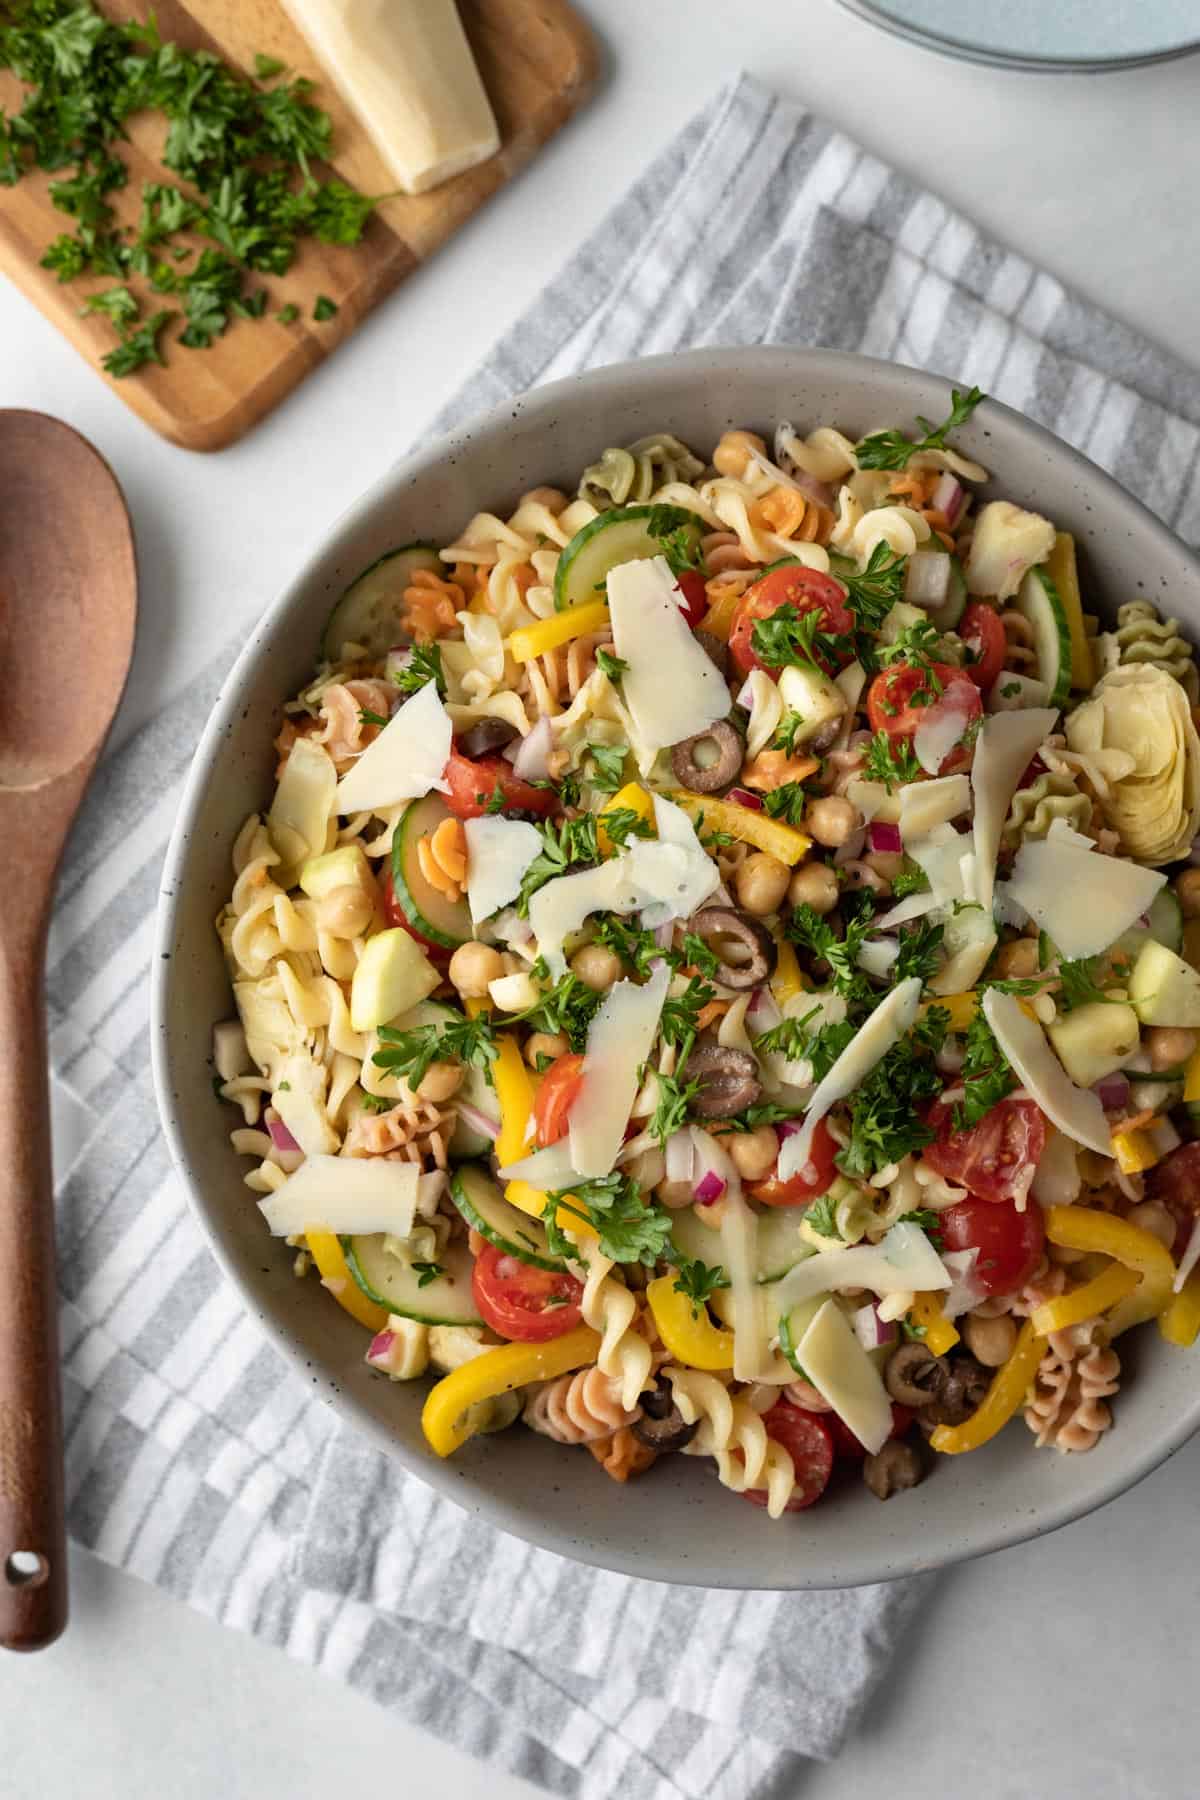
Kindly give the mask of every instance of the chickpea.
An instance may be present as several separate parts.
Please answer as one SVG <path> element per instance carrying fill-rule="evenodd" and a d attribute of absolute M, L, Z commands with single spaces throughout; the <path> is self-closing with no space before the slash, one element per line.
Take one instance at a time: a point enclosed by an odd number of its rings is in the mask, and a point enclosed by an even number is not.
<path fill-rule="evenodd" d="M 778 1155 L 778 1138 L 773 1126 L 763 1125 L 749 1132 L 729 1134 L 725 1139 L 725 1146 L 740 1176 L 747 1181 L 756 1181 L 765 1178 L 775 1166 Z"/>
<path fill-rule="evenodd" d="M 1187 868 L 1175 880 L 1175 891 L 1185 917 L 1190 918 L 1200 917 L 1200 868 Z"/>
<path fill-rule="evenodd" d="M 999 974 L 1006 979 L 1030 979 L 1038 974 L 1038 946 L 1035 938 L 1021 937 L 1001 945 L 996 954 L 996 964 Z"/>
<path fill-rule="evenodd" d="M 891 851 L 870 851 L 863 859 L 864 863 L 884 879 L 890 888 L 901 871 L 905 860 L 903 852 Z"/>
<path fill-rule="evenodd" d="M 468 941 L 456 950 L 450 960 L 448 972 L 451 982 L 464 998 L 482 998 L 487 996 L 490 982 L 504 975 L 504 963 L 499 953 L 491 947 L 478 941 Z"/>
<path fill-rule="evenodd" d="M 891 892 L 891 882 L 866 861 L 854 860 L 845 865 L 845 886 L 851 890 L 869 890 L 878 896 L 884 896 Z"/>
<path fill-rule="evenodd" d="M 416 1093 L 421 1100 L 438 1105 L 448 1100 L 461 1087 L 464 1072 L 460 1063 L 455 1060 L 445 1060 L 432 1063 L 417 1088 Z"/>
<path fill-rule="evenodd" d="M 813 801 L 805 812 L 805 828 L 816 841 L 826 847 L 837 848 L 844 844 L 861 828 L 863 820 L 858 808 L 843 796 L 824 796 Z"/>
<path fill-rule="evenodd" d="M 790 879 L 790 871 L 787 865 L 768 853 L 759 851 L 749 856 L 737 871 L 735 886 L 738 901 L 745 911 L 755 916 L 762 917 L 777 911 L 786 896 Z"/>
<path fill-rule="evenodd" d="M 792 875 L 788 891 L 789 903 L 794 906 L 807 905 L 820 915 L 828 914 L 836 906 L 839 895 L 839 887 L 835 871 L 826 864 L 814 861 L 803 864 Z"/>
<path fill-rule="evenodd" d="M 582 947 L 571 959 L 570 966 L 573 973 L 588 987 L 597 992 L 605 992 L 620 978 L 622 971 L 621 959 L 611 949 L 599 944 L 589 944 Z"/>
<path fill-rule="evenodd" d="M 643 1192 L 648 1192 L 659 1186 L 665 1179 L 665 1157 L 663 1151 L 652 1145 L 625 1165 L 625 1172 L 636 1182 Z"/>
<path fill-rule="evenodd" d="M 963 1321 L 962 1334 L 969 1350 L 982 1365 L 991 1368 L 998 1368 L 1008 1360 L 1017 1339 L 1017 1326 L 1008 1314 L 990 1318 L 970 1315 Z"/>
<path fill-rule="evenodd" d="M 744 430 L 731 430 L 724 433 L 714 452 L 713 464 L 720 475 L 737 478 L 743 477 L 751 448 L 765 455 L 766 447 L 764 439 L 757 434 Z"/>
<path fill-rule="evenodd" d="M 1149 1054 L 1152 1070 L 1159 1072 L 1176 1069 L 1190 1060 L 1197 1047 L 1197 1034 L 1194 1030 L 1166 1027 L 1154 1027 L 1147 1032 L 1144 1044 Z"/>
<path fill-rule="evenodd" d="M 567 1036 L 561 1033 L 534 1032 L 525 1043 L 524 1055 L 530 1067 L 536 1069 L 546 1058 L 551 1061 L 568 1052 L 570 1045 Z"/>
<path fill-rule="evenodd" d="M 669 1210 L 677 1210 L 692 1204 L 695 1198 L 693 1184 L 689 1181 L 673 1181 L 663 1180 L 658 1185 L 656 1191 L 658 1200 Z"/>
<path fill-rule="evenodd" d="M 1129 1223 L 1147 1231 L 1169 1250 L 1173 1248 L 1176 1232 L 1176 1220 L 1169 1210 L 1161 1201 L 1151 1200 L 1135 1205 L 1126 1216 Z"/>
<path fill-rule="evenodd" d="M 316 904 L 316 920 L 318 929 L 336 938 L 349 940 L 362 935 L 370 925 L 374 912 L 374 901 L 359 885 L 346 884 L 332 889 Z"/>

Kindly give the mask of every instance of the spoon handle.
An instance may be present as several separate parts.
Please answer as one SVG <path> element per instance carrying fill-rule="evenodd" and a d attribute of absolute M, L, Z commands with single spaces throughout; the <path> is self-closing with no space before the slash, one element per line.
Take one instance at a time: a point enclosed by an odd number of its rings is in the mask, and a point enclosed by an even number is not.
<path fill-rule="evenodd" d="M 68 1612 L 54 1221 L 43 989 L 44 933 L 39 927 L 32 936 L 16 931 L 0 948 L 0 1181 L 0 1267 L 5 1285 L 0 1311 L 0 1644 L 14 1650 L 34 1650 L 50 1644 L 63 1630 Z"/>

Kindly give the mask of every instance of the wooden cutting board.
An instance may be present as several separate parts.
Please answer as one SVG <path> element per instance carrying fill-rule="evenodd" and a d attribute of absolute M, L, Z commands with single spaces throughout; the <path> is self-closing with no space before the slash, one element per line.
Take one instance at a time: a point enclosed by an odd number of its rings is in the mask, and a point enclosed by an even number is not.
<path fill-rule="evenodd" d="M 344 248 L 305 240 L 285 277 L 251 277 L 247 287 L 266 285 L 271 299 L 262 320 L 236 320 L 208 350 L 177 347 L 178 321 L 162 334 L 166 367 L 150 366 L 111 384 L 120 398 L 167 440 L 191 450 L 216 450 L 233 443 L 268 413 L 402 281 L 523 166 L 588 97 L 597 75 L 595 38 L 566 0 L 461 0 L 461 14 L 501 131 L 498 155 L 425 195 L 383 201 L 356 247 Z M 333 117 L 333 169 L 362 193 L 382 193 L 392 184 L 365 133 L 320 71 L 306 45 L 275 0 L 105 0 L 100 9 L 113 19 L 145 18 L 153 9 L 163 36 L 191 49 L 209 48 L 248 72 L 257 51 L 276 57 L 317 83 L 316 99 Z M 13 188 L 0 187 L 0 268 L 63 333 L 105 381 L 99 360 L 117 341 L 106 320 L 78 315 L 86 295 L 112 285 L 113 277 L 87 277 L 65 285 L 38 265 L 47 245 L 72 223 L 49 201 L 50 176 L 35 170 Z M 123 225 L 137 221 L 143 181 L 175 179 L 157 160 L 166 127 L 160 116 L 142 115 L 129 121 L 131 141 L 120 151 L 129 169 L 129 185 L 110 199 Z M 0 107 L 11 113 L 19 107 L 24 89 L 9 73 L 0 74 Z M 334 299 L 337 316 L 322 325 L 311 318 L 317 295 Z M 284 326 L 271 315 L 289 301 L 299 306 L 300 318 Z M 164 304 L 133 278 L 145 314 Z"/>

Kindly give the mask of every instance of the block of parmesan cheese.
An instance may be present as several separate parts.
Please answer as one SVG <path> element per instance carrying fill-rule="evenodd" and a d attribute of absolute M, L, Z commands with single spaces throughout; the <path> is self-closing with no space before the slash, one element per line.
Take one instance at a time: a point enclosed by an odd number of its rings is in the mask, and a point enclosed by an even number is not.
<path fill-rule="evenodd" d="M 501 143 L 492 110 L 453 0 L 284 0 L 285 7 L 327 74 L 368 133 L 398 186 L 409 195 L 423 193 L 491 156 Z"/>

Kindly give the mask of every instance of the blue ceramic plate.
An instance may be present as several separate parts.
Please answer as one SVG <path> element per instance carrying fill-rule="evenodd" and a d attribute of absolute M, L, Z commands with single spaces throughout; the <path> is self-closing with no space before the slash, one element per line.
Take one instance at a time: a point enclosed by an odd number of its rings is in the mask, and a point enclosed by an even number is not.
<path fill-rule="evenodd" d="M 1200 13 L 1195 0 L 1052 0 L 939 0 L 841 0 L 857 16 L 932 48 L 968 59 L 1028 69 L 1091 70 L 1120 68 L 1181 55 L 1200 48 Z"/>

